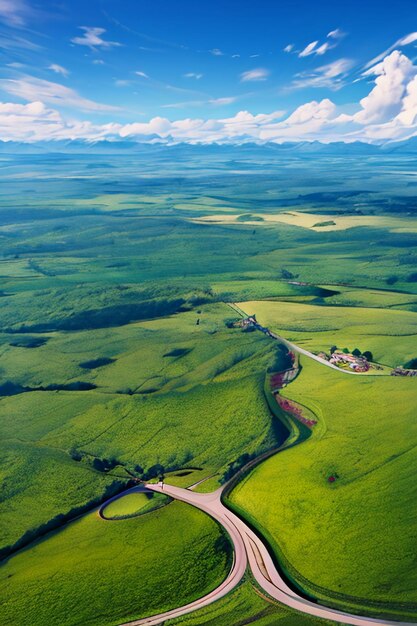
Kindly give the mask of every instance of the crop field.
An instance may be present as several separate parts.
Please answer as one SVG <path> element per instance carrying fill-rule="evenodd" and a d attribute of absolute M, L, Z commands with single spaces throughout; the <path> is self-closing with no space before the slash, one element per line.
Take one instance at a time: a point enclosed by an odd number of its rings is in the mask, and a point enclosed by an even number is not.
<path fill-rule="evenodd" d="M 417 493 L 412 469 L 416 462 L 415 388 L 413 380 L 388 377 L 353 377 L 331 370 L 303 356 L 301 374 L 284 392 L 288 398 L 301 402 L 315 413 L 322 427 L 308 441 L 280 453 L 263 463 L 235 488 L 230 501 L 262 531 L 288 567 L 290 575 L 315 596 L 339 598 L 348 602 L 373 600 L 393 606 L 403 603 L 413 612 L 417 603 L 415 571 L 412 566 L 414 546 L 417 538 L 413 506 Z M 330 476 L 337 478 L 329 484 Z"/>
<path fill-rule="evenodd" d="M 136 154 L 0 154 L 0 475 L 2 491 L 0 506 L 0 575 L 5 598 L 0 622 L 12 626 L 87 625 L 110 626 L 172 608 L 208 593 L 226 577 L 231 561 L 230 548 L 219 526 L 201 512 L 180 503 L 130 492 L 104 509 L 114 520 L 105 522 L 96 515 L 98 505 L 135 484 L 164 475 L 167 483 L 206 492 L 218 488 L 248 461 L 282 444 L 287 434 L 278 409 L 271 411 L 265 391 L 265 374 L 278 355 L 276 341 L 236 324 L 239 315 L 227 303 L 234 303 L 282 336 L 311 351 L 329 350 L 331 346 L 372 352 L 374 361 L 390 367 L 413 363 L 417 356 L 417 220 L 414 174 L 407 158 L 306 157 L 248 145 L 237 151 L 225 145 L 209 151 L 197 146 L 152 146 Z M 415 616 L 417 582 L 412 557 L 416 528 L 412 513 L 416 495 L 412 472 L 417 447 L 415 378 L 346 376 L 303 358 L 301 374 L 282 393 L 312 411 L 318 420 L 311 437 L 261 463 L 232 490 L 231 503 L 265 536 L 294 579 L 309 592 L 340 605 L 403 604 Z M 322 623 L 270 602 L 258 594 L 247 574 L 243 583 L 218 603 L 178 620 L 178 624 L 314 626 Z"/>

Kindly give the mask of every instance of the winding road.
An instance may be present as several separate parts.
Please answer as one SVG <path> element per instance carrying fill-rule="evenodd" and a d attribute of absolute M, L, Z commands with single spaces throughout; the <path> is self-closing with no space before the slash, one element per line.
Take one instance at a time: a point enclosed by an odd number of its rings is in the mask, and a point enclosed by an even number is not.
<path fill-rule="evenodd" d="M 161 483 L 155 484 L 147 483 L 144 488 L 156 492 L 160 492 L 174 499 L 182 501 L 195 507 L 209 515 L 221 525 L 228 535 L 233 547 L 233 564 L 227 577 L 218 587 L 205 596 L 186 605 L 163 613 L 122 624 L 121 626 L 155 626 L 168 620 L 182 616 L 209 605 L 223 597 L 239 584 L 248 567 L 259 585 L 269 596 L 282 604 L 302 613 L 339 623 L 354 626 L 417 626 L 417 622 L 400 622 L 351 614 L 318 604 L 305 598 L 288 586 L 278 570 L 261 538 L 254 533 L 247 524 L 223 504 L 222 497 L 226 484 L 212 493 L 199 493 L 192 491 L 192 487 L 187 489 Z M 257 328 L 269 336 L 281 342 L 292 350 L 340 372 L 355 375 L 361 375 L 352 371 L 341 369 L 325 360 L 270 331 L 256 323 Z M 99 510 L 99 515 L 104 518 L 103 511 L 109 502 L 105 502 Z M 243 313 L 237 306 L 231 305 L 239 314 Z M 142 487 L 135 487 L 128 492 L 145 489 Z M 127 492 L 114 498 L 123 497 Z"/>
<path fill-rule="evenodd" d="M 168 620 L 182 616 L 208 605 L 223 597 L 238 585 L 249 565 L 255 579 L 268 595 L 283 604 L 302 613 L 353 626 L 400 626 L 416 626 L 415 622 L 398 622 L 350 614 L 320 605 L 305 599 L 288 586 L 278 571 L 267 549 L 260 538 L 237 516 L 222 503 L 221 498 L 225 485 L 212 493 L 197 493 L 190 490 L 165 484 L 147 484 L 146 489 L 163 493 L 173 498 L 187 503 L 206 513 L 219 522 L 228 534 L 234 548 L 234 558 L 232 567 L 227 577 L 220 586 L 202 598 L 183 606 L 154 616 L 143 618 L 123 624 L 122 626 L 155 626 Z"/>

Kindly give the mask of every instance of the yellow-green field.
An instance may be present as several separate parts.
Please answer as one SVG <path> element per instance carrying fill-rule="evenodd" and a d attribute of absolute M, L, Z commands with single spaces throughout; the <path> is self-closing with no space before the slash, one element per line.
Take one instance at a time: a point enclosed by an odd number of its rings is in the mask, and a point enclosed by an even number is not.
<path fill-rule="evenodd" d="M 346 347 L 351 350 L 358 348 L 363 352 L 367 350 L 371 351 L 375 361 L 395 367 L 408 361 L 417 354 L 417 315 L 410 311 L 376 308 L 357 307 L 319 306 L 303 303 L 259 301 L 238 302 L 239 307 L 249 314 L 256 314 L 258 321 L 284 337 L 310 351 L 329 351 L 330 347 L 335 345 L 342 349 Z"/>
<path fill-rule="evenodd" d="M 232 504 L 258 528 L 281 557 L 289 574 L 313 595 L 351 602 L 354 596 L 362 606 L 369 600 L 385 602 L 387 610 L 395 611 L 395 603 L 417 603 L 417 578 L 412 564 L 415 544 L 417 540 L 414 509 L 417 492 L 413 469 L 417 461 L 417 424 L 415 418 L 415 380 L 389 377 L 357 377 L 347 376 L 303 357 L 301 375 L 284 390 L 286 396 L 305 405 L 315 413 L 321 425 L 309 440 L 277 454 L 252 471 L 233 491 L 230 497 Z M 329 476 L 336 477 L 335 482 L 329 483 Z"/>

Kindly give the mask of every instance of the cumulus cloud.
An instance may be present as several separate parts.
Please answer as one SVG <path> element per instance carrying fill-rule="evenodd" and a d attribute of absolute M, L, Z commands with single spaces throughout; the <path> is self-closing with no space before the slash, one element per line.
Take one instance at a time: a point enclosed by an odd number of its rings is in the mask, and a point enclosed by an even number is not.
<path fill-rule="evenodd" d="M 65 77 L 68 77 L 69 73 L 69 70 L 62 66 L 54 63 L 49 66 L 48 69 L 58 74 L 60 74 Z"/>
<path fill-rule="evenodd" d="M 395 50 L 384 59 L 378 66 L 373 68 L 373 71 L 377 76 L 374 87 L 368 95 L 360 101 L 361 109 L 354 116 L 354 121 L 364 124 L 371 124 L 385 122 L 399 114 L 403 106 L 403 99 L 407 92 L 407 87 L 409 83 L 416 75 L 416 68 L 408 58 L 397 50 Z"/>
<path fill-rule="evenodd" d="M 81 96 L 74 90 L 57 83 L 29 76 L 26 76 L 18 79 L 0 79 L 0 86 L 5 92 L 29 102 L 34 101 L 40 101 L 54 104 L 55 106 L 72 107 L 85 111 L 115 111 L 119 108 L 99 103 Z"/>
<path fill-rule="evenodd" d="M 241 82 L 262 81 L 266 80 L 270 73 L 268 69 L 262 68 L 258 68 L 243 72 L 240 76 Z"/>
<path fill-rule="evenodd" d="M 81 99 L 82 109 L 97 110 L 97 103 L 83 99 L 75 92 L 65 87 L 37 79 L 18 81 L 2 80 L 10 94 L 33 99 L 29 104 L 0 103 L 0 139 L 7 140 L 37 141 L 43 139 L 82 138 L 88 140 L 129 138 L 136 141 L 174 143 L 182 142 L 195 143 L 221 143 L 307 141 L 319 140 L 324 142 L 361 140 L 373 143 L 404 139 L 417 135 L 417 68 L 401 51 L 392 51 L 374 70 L 373 79 L 374 83 L 368 95 L 356 105 L 356 111 L 348 115 L 330 99 L 314 100 L 303 104 L 288 114 L 281 110 L 255 115 L 247 111 L 240 111 L 236 115 L 217 119 L 189 118 L 173 120 L 163 117 L 155 117 L 147 122 L 95 124 L 87 120 L 81 121 L 67 118 L 61 113 L 47 106 L 44 102 L 53 102 L 56 106 L 68 103 L 68 98 Z M 341 60 L 320 68 L 322 77 L 338 76 L 349 67 Z M 224 97 L 210 100 L 203 103 L 218 106 L 234 103 L 235 98 Z"/>
<path fill-rule="evenodd" d="M 394 50 L 401 47 L 406 46 L 417 41 L 417 32 L 412 32 L 404 36 L 396 41 L 396 42 L 383 52 L 378 55 L 365 64 L 364 69 L 366 70 L 371 67 L 378 63 L 388 55 Z"/>
<path fill-rule="evenodd" d="M 83 31 L 83 36 L 78 36 L 71 39 L 71 42 L 77 45 L 86 46 L 92 49 L 96 49 L 100 48 L 102 49 L 121 46 L 121 44 L 117 42 L 109 41 L 102 38 L 102 36 L 106 31 L 106 29 L 98 27 L 89 27 L 83 26 L 79 28 Z"/>

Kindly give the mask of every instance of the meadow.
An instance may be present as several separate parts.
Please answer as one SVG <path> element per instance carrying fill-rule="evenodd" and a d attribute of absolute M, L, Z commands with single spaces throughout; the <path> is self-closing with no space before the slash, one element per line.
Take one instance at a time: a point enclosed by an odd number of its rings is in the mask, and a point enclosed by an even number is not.
<path fill-rule="evenodd" d="M 169 609 L 193 600 L 217 586 L 227 574 L 230 564 L 227 540 L 216 523 L 202 513 L 182 503 L 173 502 L 169 506 L 156 510 L 152 514 L 115 521 L 103 521 L 94 512 L 67 525 L 64 529 L 35 544 L 4 564 L 0 572 L 2 591 L 2 623 L 36 626 L 51 624 L 70 626 L 82 623 L 100 626 L 112 626 L 131 619 Z M 40 591 L 43 599 L 39 603 Z"/>
<path fill-rule="evenodd" d="M 234 302 L 300 345 L 316 351 L 334 345 L 372 351 L 376 360 L 393 367 L 416 359 L 417 268 L 416 201 L 413 165 L 408 157 L 384 155 L 340 158 L 327 154 L 319 158 L 247 145 L 240 147 L 148 146 L 132 154 L 0 154 L 0 475 L 2 487 L 0 536 L 1 574 L 7 594 L 3 624 L 115 624 L 199 597 L 226 575 L 230 552 L 217 525 L 196 511 L 174 502 L 150 512 L 123 499 L 111 505 L 125 520 L 104 522 L 94 515 L 97 504 L 126 489 L 135 478 L 147 480 L 164 471 L 167 481 L 186 486 L 207 478 L 198 489 L 216 489 L 241 463 L 242 455 L 256 456 L 283 442 L 283 429 L 264 392 L 265 373 L 275 357 L 276 345 L 261 334 L 231 327 L 236 314 L 226 303 Z M 285 392 L 321 416 L 315 436 L 263 463 L 233 493 L 233 503 L 265 533 L 278 554 L 284 554 L 309 587 L 334 600 L 337 593 L 384 602 L 415 602 L 414 591 L 400 581 L 416 582 L 406 553 L 412 539 L 410 463 L 417 435 L 413 430 L 414 380 L 354 381 L 304 361 L 301 375 Z M 183 623 L 239 624 L 246 620 L 261 624 L 313 624 L 311 620 L 265 602 L 246 581 L 228 598 Z M 385 545 L 391 567 L 383 575 L 375 558 Z M 261 504 L 258 476 L 265 478 L 272 493 Z M 331 581 L 322 556 L 335 559 L 337 576 Z M 337 471 L 341 480 L 333 486 L 326 485 L 326 471 Z M 321 521 L 315 518 L 313 502 L 322 501 Z M 70 608 L 82 608 L 82 622 L 77 622 Z M 311 545 L 299 536 L 304 531 L 311 534 Z M 359 573 L 355 584 L 351 568 L 356 562 Z M 285 529 L 277 522 L 276 513 L 282 511 Z M 347 522 L 350 530 L 338 545 Z M 364 582 L 366 567 L 373 574 Z M 387 410 L 396 402 L 394 416 Z"/>
<path fill-rule="evenodd" d="M 298 378 L 282 392 L 286 397 L 299 402 L 313 411 L 319 421 L 310 438 L 301 444 L 279 453 L 256 468 L 235 487 L 230 496 L 231 504 L 253 523 L 267 539 L 292 579 L 313 596 L 348 605 L 406 615 L 414 614 L 417 604 L 415 572 L 412 565 L 416 533 L 413 510 L 416 492 L 412 469 L 416 461 L 415 392 L 413 380 L 389 377 L 356 377 L 343 375 L 302 356 L 302 371 Z"/>

